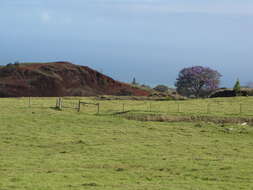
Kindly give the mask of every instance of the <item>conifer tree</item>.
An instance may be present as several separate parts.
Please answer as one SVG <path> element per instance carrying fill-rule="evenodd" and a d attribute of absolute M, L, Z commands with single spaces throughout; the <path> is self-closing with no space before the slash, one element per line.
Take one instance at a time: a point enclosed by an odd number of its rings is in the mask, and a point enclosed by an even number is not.
<path fill-rule="evenodd" d="M 235 84 L 233 89 L 237 97 L 238 96 L 239 96 L 241 91 L 241 87 L 239 79 L 238 78 Z"/>
<path fill-rule="evenodd" d="M 134 85 L 138 84 L 137 83 L 135 78 L 134 76 L 132 83 Z"/>

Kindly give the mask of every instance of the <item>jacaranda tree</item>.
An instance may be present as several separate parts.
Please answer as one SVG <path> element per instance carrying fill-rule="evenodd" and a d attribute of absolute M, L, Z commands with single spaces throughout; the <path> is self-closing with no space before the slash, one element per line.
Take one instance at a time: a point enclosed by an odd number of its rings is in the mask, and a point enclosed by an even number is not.
<path fill-rule="evenodd" d="M 205 97 L 219 87 L 220 79 L 221 75 L 218 71 L 210 69 L 211 68 L 199 66 L 195 66 L 193 67 L 185 68 L 180 71 L 176 82 L 175 85 L 177 88 L 178 93 L 182 94 L 182 95 L 190 97 L 190 96 L 199 97 Z"/>

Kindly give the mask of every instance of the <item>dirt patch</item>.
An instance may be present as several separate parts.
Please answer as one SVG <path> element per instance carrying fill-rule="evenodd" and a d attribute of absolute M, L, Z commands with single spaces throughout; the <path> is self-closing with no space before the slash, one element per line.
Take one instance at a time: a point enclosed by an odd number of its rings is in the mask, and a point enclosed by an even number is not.
<path fill-rule="evenodd" d="M 210 122 L 218 124 L 226 124 L 224 123 L 231 124 L 245 124 L 253 126 L 253 118 L 233 117 L 226 117 L 206 116 L 174 116 L 160 115 L 144 114 L 146 115 L 138 114 L 124 114 L 123 112 L 122 116 L 127 119 L 133 120 L 144 121 L 150 121 L 169 122 Z"/>

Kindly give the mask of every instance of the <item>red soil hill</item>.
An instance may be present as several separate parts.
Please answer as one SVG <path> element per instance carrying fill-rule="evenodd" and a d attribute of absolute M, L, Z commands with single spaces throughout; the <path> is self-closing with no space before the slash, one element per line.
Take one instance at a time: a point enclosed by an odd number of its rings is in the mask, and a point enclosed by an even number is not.
<path fill-rule="evenodd" d="M 146 96 L 150 94 L 147 91 L 135 88 L 127 84 L 116 81 L 111 78 L 85 66 L 74 65 L 74 64 L 67 62 L 54 62 L 50 63 L 43 63 L 21 64 L 12 64 L 0 68 L 0 97 L 24 97 L 28 96 L 39 97 L 71 96 L 83 96 L 106 95 L 123 95 Z"/>

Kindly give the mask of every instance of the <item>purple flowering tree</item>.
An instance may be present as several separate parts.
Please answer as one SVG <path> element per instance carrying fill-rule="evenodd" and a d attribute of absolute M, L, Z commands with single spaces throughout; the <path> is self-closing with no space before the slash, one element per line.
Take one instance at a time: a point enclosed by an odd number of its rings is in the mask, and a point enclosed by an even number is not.
<path fill-rule="evenodd" d="M 203 97 L 205 97 L 219 87 L 220 80 L 221 74 L 217 71 L 211 69 L 207 67 L 197 66 L 193 66 L 195 67 L 186 68 L 182 69 L 179 73 L 179 75 L 175 84 L 177 88 L 178 93 L 179 93 L 185 96 Z"/>

